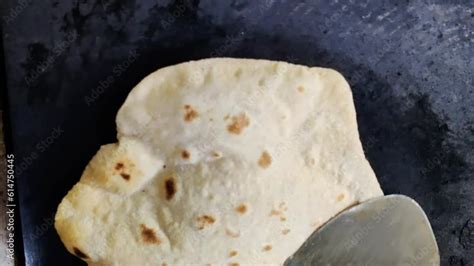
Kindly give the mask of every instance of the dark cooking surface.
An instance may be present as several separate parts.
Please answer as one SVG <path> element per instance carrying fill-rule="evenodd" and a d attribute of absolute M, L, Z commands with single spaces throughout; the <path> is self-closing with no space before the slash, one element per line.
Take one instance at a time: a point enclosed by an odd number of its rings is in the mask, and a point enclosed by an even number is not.
<path fill-rule="evenodd" d="M 220 56 L 278 59 L 308 65 L 332 67 L 342 72 L 352 85 L 361 136 L 369 159 L 386 194 L 401 193 L 415 198 L 428 214 L 438 240 L 443 265 L 474 265 L 474 103 L 474 1 L 430 1 L 426 0 L 402 1 L 349 0 L 329 1 L 262 1 L 258 4 L 253 1 L 190 1 L 186 3 L 167 1 L 24 1 L 25 6 L 14 0 L 5 0 L 3 4 L 4 40 L 11 123 L 16 162 L 19 169 L 18 182 L 26 263 L 33 265 L 82 265 L 79 260 L 67 253 L 51 224 L 53 215 L 60 200 L 78 179 L 85 165 L 101 144 L 115 141 L 115 114 L 131 88 L 143 77 L 160 67 L 193 59 Z M 15 8 L 20 12 L 13 13 L 9 8 Z"/>

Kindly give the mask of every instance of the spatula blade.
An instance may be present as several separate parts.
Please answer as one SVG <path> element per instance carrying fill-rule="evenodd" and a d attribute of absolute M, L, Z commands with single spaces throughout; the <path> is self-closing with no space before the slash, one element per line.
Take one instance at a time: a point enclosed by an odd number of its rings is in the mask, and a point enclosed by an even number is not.
<path fill-rule="evenodd" d="M 376 266 L 385 265 L 428 266 L 440 264 L 439 254 L 437 244 L 427 217 L 421 208 L 414 200 L 402 195 L 391 195 L 373 199 L 353 207 L 339 214 L 315 232 L 294 255 L 285 262 L 285 266 L 316 265 L 332 265 L 336 266 L 343 265 L 359 265 Z"/>

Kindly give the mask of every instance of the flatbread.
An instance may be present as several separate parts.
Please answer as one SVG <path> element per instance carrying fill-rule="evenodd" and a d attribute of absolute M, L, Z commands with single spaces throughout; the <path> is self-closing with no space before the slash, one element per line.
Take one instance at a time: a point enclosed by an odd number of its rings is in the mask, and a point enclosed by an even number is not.
<path fill-rule="evenodd" d="M 311 233 L 339 212 L 350 206 L 383 194 L 376 178 L 364 155 L 358 134 L 355 110 L 349 85 L 339 73 L 333 70 L 265 60 L 217 58 L 189 62 L 160 69 L 147 77 L 134 88 L 119 111 L 116 119 L 118 143 L 103 145 L 87 166 L 80 180 L 69 192 L 59 205 L 55 220 L 55 227 L 67 250 L 92 265 L 280 265 L 299 248 Z"/>

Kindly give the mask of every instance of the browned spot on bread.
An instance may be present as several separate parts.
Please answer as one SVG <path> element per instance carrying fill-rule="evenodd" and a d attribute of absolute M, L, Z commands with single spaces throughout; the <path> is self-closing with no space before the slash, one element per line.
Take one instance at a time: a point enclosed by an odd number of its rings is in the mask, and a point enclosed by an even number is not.
<path fill-rule="evenodd" d="M 175 181 L 174 177 L 170 177 L 165 180 L 165 184 L 166 198 L 167 200 L 171 200 L 175 194 L 177 190 Z"/>
<path fill-rule="evenodd" d="M 125 165 L 121 162 L 119 162 L 115 165 L 115 169 L 118 170 L 122 169 L 124 166 Z"/>
<path fill-rule="evenodd" d="M 151 244 L 160 244 L 161 242 L 161 241 L 156 234 L 155 230 L 147 227 L 143 224 L 141 224 L 141 235 L 144 242 Z"/>
<path fill-rule="evenodd" d="M 118 173 L 124 172 L 127 168 L 129 171 L 132 170 L 135 166 L 135 164 L 130 160 L 126 157 L 123 157 L 117 161 L 114 166 L 114 171 Z"/>
<path fill-rule="evenodd" d="M 298 85 L 297 90 L 302 93 L 303 91 L 304 93 L 305 88 L 303 86 L 299 86 Z"/>
<path fill-rule="evenodd" d="M 233 257 L 237 255 L 239 253 L 237 251 L 233 250 L 229 252 L 229 257 Z"/>
<path fill-rule="evenodd" d="M 244 128 L 248 127 L 250 123 L 248 117 L 244 114 L 246 113 L 242 113 L 240 114 L 232 117 L 232 123 L 227 126 L 228 131 L 233 134 L 240 134 L 243 130 Z"/>
<path fill-rule="evenodd" d="M 234 232 L 231 230 L 227 228 L 226 227 L 225 234 L 230 237 L 235 238 L 239 237 L 241 235 L 238 233 Z"/>
<path fill-rule="evenodd" d="M 164 169 L 167 167 L 164 163 L 163 168 Z"/>
<path fill-rule="evenodd" d="M 76 247 L 73 247 L 73 251 L 76 256 L 82 259 L 89 259 L 89 258 L 86 254 Z"/>
<path fill-rule="evenodd" d="M 130 161 L 126 159 L 122 159 L 122 160 L 116 163 L 114 168 L 117 174 L 121 174 L 120 175 L 125 181 L 129 181 L 131 177 L 125 170 L 127 170 L 124 168 L 128 168 L 130 171 L 134 166 L 134 164 Z"/>
<path fill-rule="evenodd" d="M 281 202 L 278 207 L 278 209 L 272 209 L 269 216 L 278 216 L 280 219 L 280 221 L 286 221 L 287 219 L 284 215 L 284 211 L 286 211 L 288 209 L 285 202 Z"/>
<path fill-rule="evenodd" d="M 185 110 L 184 119 L 186 122 L 190 122 L 194 119 L 198 117 L 199 114 L 198 113 L 193 107 L 189 105 L 185 105 Z"/>
<path fill-rule="evenodd" d="M 338 202 L 342 201 L 345 197 L 346 196 L 342 193 L 338 195 L 336 199 L 337 203 Z"/>
<path fill-rule="evenodd" d="M 263 247 L 263 251 L 267 251 L 267 252 L 271 250 L 272 250 L 272 246 L 270 245 L 266 245 Z"/>
<path fill-rule="evenodd" d="M 165 262 L 161 264 L 163 265 L 161 266 L 167 266 L 169 265 Z"/>
<path fill-rule="evenodd" d="M 240 77 L 242 73 L 242 69 L 238 68 L 240 69 L 238 69 L 234 72 L 234 76 L 237 78 L 239 78 Z"/>
<path fill-rule="evenodd" d="M 214 224 L 215 220 L 215 218 L 209 215 L 204 215 L 197 218 L 198 224 L 198 229 L 201 230 L 205 228 L 206 226 Z"/>
<path fill-rule="evenodd" d="M 126 173 L 122 173 L 120 174 L 123 179 L 127 181 L 131 180 L 130 179 L 130 175 Z"/>
<path fill-rule="evenodd" d="M 212 155 L 214 158 L 220 158 L 222 155 L 220 152 L 214 151 L 213 150 Z"/>
<path fill-rule="evenodd" d="M 230 263 L 229 266 L 240 266 L 240 264 L 238 263 Z"/>
<path fill-rule="evenodd" d="M 263 151 L 258 161 L 258 165 L 263 168 L 268 168 L 270 165 L 272 161 L 272 159 L 270 155 L 267 151 Z"/>
<path fill-rule="evenodd" d="M 272 209 L 269 216 L 278 216 L 282 213 L 280 211 L 273 209 Z"/>
<path fill-rule="evenodd" d="M 183 150 L 181 153 L 182 158 L 187 160 L 188 159 L 189 159 L 191 155 L 190 154 L 187 150 Z"/>
<path fill-rule="evenodd" d="M 282 232 L 283 235 L 287 235 L 290 231 L 290 229 L 283 229 Z"/>
<path fill-rule="evenodd" d="M 241 204 L 235 208 L 236 211 L 241 214 L 245 214 L 247 210 L 247 206 L 246 205 L 242 203 L 243 204 Z"/>
<path fill-rule="evenodd" d="M 228 113 L 224 118 L 224 120 L 226 120 L 230 118 L 230 115 Z"/>

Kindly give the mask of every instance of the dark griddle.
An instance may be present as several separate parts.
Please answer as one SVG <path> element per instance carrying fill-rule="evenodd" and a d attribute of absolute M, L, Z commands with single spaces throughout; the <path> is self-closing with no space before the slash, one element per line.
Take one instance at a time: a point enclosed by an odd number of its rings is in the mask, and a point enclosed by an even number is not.
<path fill-rule="evenodd" d="M 17 177 L 26 263 L 30 265 L 79 265 L 83 263 L 66 252 L 50 222 L 61 199 L 79 178 L 84 167 L 101 144 L 115 142 L 114 115 L 132 87 L 149 73 L 161 67 L 185 61 L 213 56 L 226 56 L 282 60 L 308 65 L 336 68 L 345 75 L 352 86 L 362 141 L 369 159 L 386 194 L 401 193 L 415 198 L 428 214 L 439 243 L 443 265 L 474 265 L 474 154 L 474 84 L 474 1 L 374 1 L 249 1 L 190 1 L 186 3 L 167 1 L 53 1 L 31 1 L 8 23 L 4 20 L 3 36 L 8 89 L 8 119 L 12 132 L 10 147 L 14 150 L 18 166 L 34 153 L 38 154 Z M 137 51 L 139 57 L 127 70 L 102 91 L 98 86 L 112 74 L 114 67 L 128 57 L 131 51 Z M 64 131 L 44 152 L 37 144 L 51 136 L 55 126 Z M 40 64 L 49 58 L 55 58 L 36 79 L 26 82 L 25 77 L 32 77 Z M 4 17 L 20 4 L 15 0 L 2 1 Z M 58 54 L 55 46 L 65 42 L 71 32 L 79 35 Z M 97 100 L 88 106 L 85 99 L 93 90 L 100 91 Z"/>

